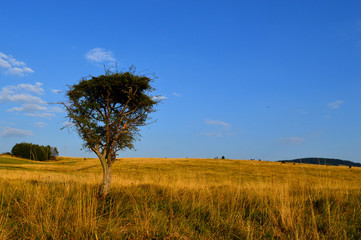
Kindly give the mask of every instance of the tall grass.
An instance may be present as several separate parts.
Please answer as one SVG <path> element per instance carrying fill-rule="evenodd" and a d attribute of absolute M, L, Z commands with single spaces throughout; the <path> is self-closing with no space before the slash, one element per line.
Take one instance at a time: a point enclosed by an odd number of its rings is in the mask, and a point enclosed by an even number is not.
<path fill-rule="evenodd" d="M 273 163 L 269 162 L 192 159 L 123 159 L 115 164 L 113 170 L 113 181 L 110 194 L 105 198 L 98 197 L 98 188 L 101 181 L 101 168 L 96 160 L 64 159 L 64 163 L 52 164 L 30 164 L 19 170 L 13 170 L 10 165 L 4 165 L 0 172 L 0 239 L 7 239 L 361 239 L 361 169 L 355 168 Z"/>

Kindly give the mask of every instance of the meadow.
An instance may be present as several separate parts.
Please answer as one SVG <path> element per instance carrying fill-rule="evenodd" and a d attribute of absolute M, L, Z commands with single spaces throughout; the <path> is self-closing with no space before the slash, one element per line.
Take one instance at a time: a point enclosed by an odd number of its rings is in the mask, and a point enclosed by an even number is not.
<path fill-rule="evenodd" d="M 327 166 L 244 160 L 139 158 L 121 159 L 114 164 L 112 170 L 112 184 L 110 193 L 104 198 L 98 196 L 98 189 L 102 180 L 102 170 L 98 159 L 94 159 L 59 157 L 59 161 L 47 162 L 37 162 L 6 156 L 0 156 L 0 239 L 361 239 L 361 167 Z"/>

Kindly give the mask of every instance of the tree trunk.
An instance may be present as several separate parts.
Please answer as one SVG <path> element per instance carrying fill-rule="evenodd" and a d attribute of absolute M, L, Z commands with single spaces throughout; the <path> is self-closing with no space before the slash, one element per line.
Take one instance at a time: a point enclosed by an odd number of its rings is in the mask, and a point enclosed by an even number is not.
<path fill-rule="evenodd" d="M 109 165 L 105 163 L 106 164 L 102 164 L 103 168 L 103 181 L 102 185 L 100 189 L 100 195 L 105 196 L 108 194 L 110 188 L 111 180 L 111 165 Z"/>

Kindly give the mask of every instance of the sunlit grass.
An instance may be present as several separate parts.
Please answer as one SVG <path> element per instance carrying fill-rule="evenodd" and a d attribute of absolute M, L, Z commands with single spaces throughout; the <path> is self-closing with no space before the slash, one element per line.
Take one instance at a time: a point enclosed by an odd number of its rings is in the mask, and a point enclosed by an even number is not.
<path fill-rule="evenodd" d="M 110 194 L 105 198 L 98 197 L 98 188 L 102 179 L 102 169 L 97 159 L 72 158 L 63 158 L 56 162 L 37 164 L 20 162 L 25 160 L 17 159 L 11 163 L 12 157 L 0 158 L 0 226 L 0 239 L 266 239 L 361 239 L 361 168 L 356 168 L 268 162 L 202 159 L 145 159 L 139 158 L 121 159 L 112 167 L 113 180 Z"/>

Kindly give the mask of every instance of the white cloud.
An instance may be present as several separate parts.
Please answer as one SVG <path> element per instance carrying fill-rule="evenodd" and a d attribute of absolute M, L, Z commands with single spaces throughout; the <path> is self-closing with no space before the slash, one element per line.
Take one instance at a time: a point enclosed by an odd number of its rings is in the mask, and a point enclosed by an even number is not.
<path fill-rule="evenodd" d="M 217 120 L 205 119 L 205 123 L 208 125 L 217 125 L 224 126 L 228 126 L 231 124 L 221 121 Z"/>
<path fill-rule="evenodd" d="M 51 91 L 52 93 L 57 94 L 61 93 L 61 90 L 56 89 L 52 89 Z"/>
<path fill-rule="evenodd" d="M 45 111 L 48 109 L 44 106 L 42 106 L 38 104 L 24 104 L 20 107 L 15 107 L 8 110 L 8 112 L 24 112 L 31 113 L 41 111 Z"/>
<path fill-rule="evenodd" d="M 20 67 L 21 66 L 25 66 L 26 64 L 25 63 L 21 61 L 17 61 L 16 59 L 12 58 L 8 58 L 8 60 L 12 66 Z"/>
<path fill-rule="evenodd" d="M 5 127 L 2 132 L 0 136 L 3 137 L 22 137 L 31 136 L 32 134 L 32 132 L 28 130 L 17 129 L 15 128 Z"/>
<path fill-rule="evenodd" d="M 95 48 L 87 52 L 86 57 L 88 60 L 96 63 L 109 62 L 115 62 L 116 60 L 113 55 L 113 53 L 102 48 Z"/>
<path fill-rule="evenodd" d="M 40 98 L 36 96 L 33 96 L 29 94 L 13 94 L 6 92 L 2 92 L 4 91 L 0 92 L 0 102 L 7 103 L 5 102 L 10 102 L 29 103 L 40 104 L 44 104 L 47 103 Z"/>
<path fill-rule="evenodd" d="M 25 83 L 12 86 L 7 86 L 2 88 L 0 92 L 0 103 L 19 103 L 23 105 L 11 108 L 6 111 L 11 112 L 22 112 L 26 116 L 36 117 L 49 118 L 53 117 L 55 115 L 52 113 L 58 113 L 63 112 L 62 108 L 56 106 L 52 107 L 48 107 L 46 102 L 39 97 L 31 94 L 40 95 L 44 93 L 44 89 L 41 87 L 43 84 L 39 82 L 34 83 L 36 84 L 25 84 Z"/>
<path fill-rule="evenodd" d="M 168 98 L 164 96 L 156 96 L 152 97 L 152 100 L 158 101 L 159 99 L 159 101 L 163 100 L 167 100 Z"/>
<path fill-rule="evenodd" d="M 12 75 L 16 75 L 23 76 L 24 74 L 23 75 L 23 71 L 22 69 L 17 67 L 12 67 L 14 68 L 9 68 L 7 72 L 8 73 Z"/>
<path fill-rule="evenodd" d="M 42 83 L 38 82 L 37 81 L 34 85 L 30 84 L 21 84 L 14 86 L 9 86 L 3 87 L 1 91 L 0 92 L 0 102 L 15 102 L 30 103 L 41 104 L 45 104 L 45 101 L 41 100 L 39 97 L 31 95 L 32 94 L 26 93 L 28 92 L 38 94 L 38 95 L 43 94 L 44 90 L 42 87 L 41 89 Z"/>
<path fill-rule="evenodd" d="M 176 92 L 173 92 L 172 94 L 177 97 L 181 97 L 182 95 Z"/>
<path fill-rule="evenodd" d="M 11 88 L 15 90 L 21 90 L 34 93 L 40 95 L 44 93 L 44 89 L 40 87 L 44 84 L 37 82 L 34 85 L 30 84 L 20 84 L 16 86 L 12 86 Z"/>
<path fill-rule="evenodd" d="M 25 73 L 33 73 L 34 72 L 31 68 L 27 67 L 24 67 L 22 68 Z"/>
<path fill-rule="evenodd" d="M 278 140 L 282 143 L 287 144 L 298 144 L 304 142 L 304 138 L 298 137 L 290 137 L 288 138 L 281 138 Z"/>
<path fill-rule="evenodd" d="M 328 103 L 328 107 L 332 109 L 337 109 L 341 107 L 339 106 L 345 102 L 341 100 L 340 100 L 336 100 L 336 101 Z"/>
<path fill-rule="evenodd" d="M 5 71 L 5 73 L 13 75 L 23 76 L 27 73 L 33 73 L 34 71 L 30 68 L 26 66 L 25 62 L 17 60 L 10 55 L 7 55 L 1 52 L 0 53 L 0 68 L 4 69 Z"/>
<path fill-rule="evenodd" d="M 1 58 L 1 55 L 0 58 L 0 67 L 8 69 L 9 68 L 11 68 L 11 66 L 8 62 Z"/>

